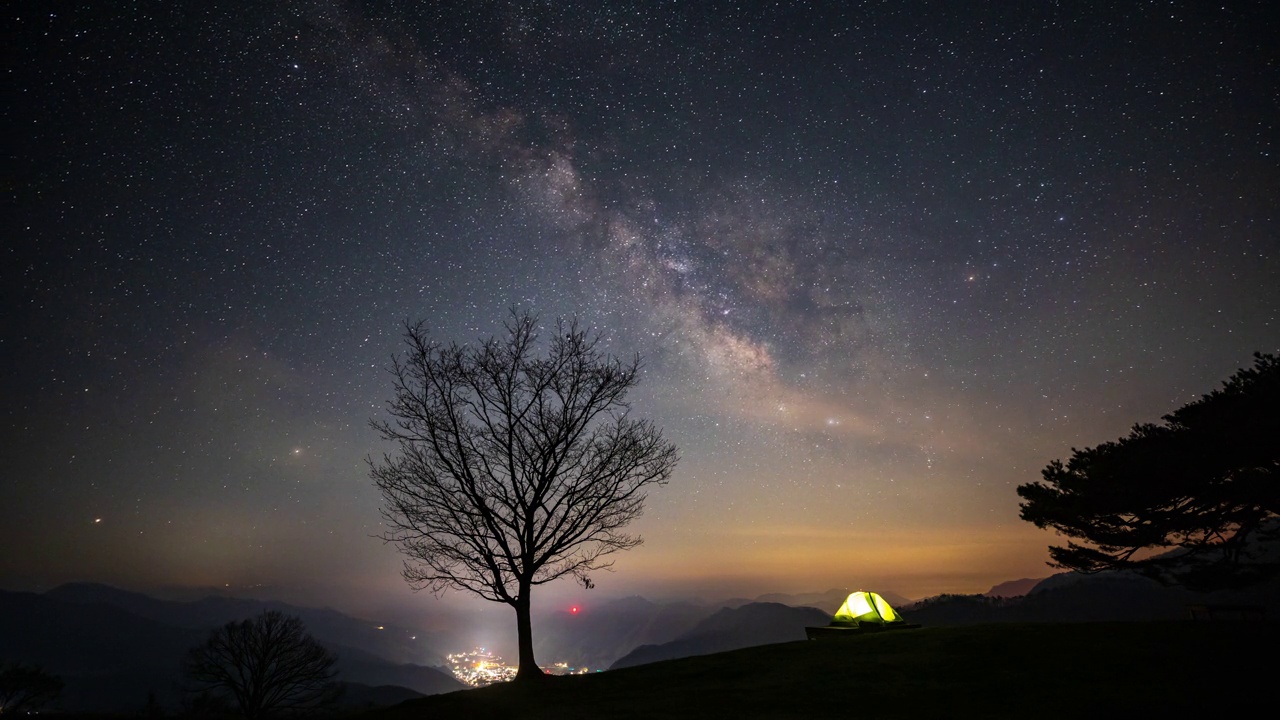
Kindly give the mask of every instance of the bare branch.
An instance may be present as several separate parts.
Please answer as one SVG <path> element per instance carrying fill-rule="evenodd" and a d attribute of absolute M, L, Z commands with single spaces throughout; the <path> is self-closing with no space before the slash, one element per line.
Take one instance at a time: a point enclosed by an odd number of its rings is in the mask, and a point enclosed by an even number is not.
<path fill-rule="evenodd" d="M 620 531 L 642 513 L 648 486 L 666 484 L 679 458 L 676 449 L 652 423 L 630 420 L 626 394 L 639 382 L 639 357 L 626 364 L 600 351 L 600 339 L 573 322 L 558 321 L 543 358 L 534 354 L 539 341 L 537 316 L 512 310 L 505 339 L 492 338 L 475 346 L 441 345 L 431 341 L 422 324 L 406 326 L 404 358 L 393 358 L 394 397 L 388 404 L 389 420 L 370 423 L 384 439 L 396 444 L 396 452 L 369 462 L 371 476 L 383 495 L 384 540 L 398 545 L 405 558 L 403 575 L 412 586 L 439 592 L 453 588 L 512 605 L 525 628 L 531 587 L 571 574 L 590 587 L 586 573 L 610 567 L 609 554 L 637 546 L 642 540 Z M 522 636 L 521 673 L 533 655 Z"/>
<path fill-rule="evenodd" d="M 265 717 L 311 711 L 329 704 L 336 698 L 340 687 L 334 682 L 336 657 L 306 632 L 300 619 L 274 611 L 267 611 L 254 618 L 230 623 L 212 632 L 205 644 L 192 649 L 186 658 L 184 672 L 190 682 L 189 691 L 196 693 L 208 692 L 228 698 L 243 716 L 252 720 Z"/>

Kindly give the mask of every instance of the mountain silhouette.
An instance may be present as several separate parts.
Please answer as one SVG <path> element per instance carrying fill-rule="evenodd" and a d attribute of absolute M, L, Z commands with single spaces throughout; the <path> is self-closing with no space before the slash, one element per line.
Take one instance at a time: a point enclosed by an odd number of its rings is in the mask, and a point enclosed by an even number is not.
<path fill-rule="evenodd" d="M 1025 578 L 998 583 L 988 590 L 984 595 L 988 597 L 1008 598 L 1013 597 L 1025 596 L 1040 583 L 1047 578 Z"/>
<path fill-rule="evenodd" d="M 837 611 L 851 593 L 861 589 L 872 590 L 875 588 L 835 588 L 820 592 L 795 594 L 773 593 L 757 596 L 754 600 L 723 604 L 731 607 L 749 602 L 764 603 L 779 603 L 795 607 L 813 607 L 830 611 L 833 615 Z M 889 590 L 874 590 L 894 608 L 910 604 L 910 600 L 899 594 Z"/>
<path fill-rule="evenodd" d="M 181 702 L 181 662 L 189 649 L 202 643 L 213 627 L 252 616 L 268 608 L 303 617 L 309 632 L 338 655 L 338 679 L 375 687 L 400 685 L 404 691 L 354 689 L 352 699 L 362 704 L 403 693 L 430 694 L 462 689 L 461 683 L 437 668 L 396 662 L 377 655 L 378 641 L 363 647 L 334 642 L 335 637 L 362 639 L 379 631 L 355 629 L 368 623 L 328 609 L 319 611 L 275 603 L 217 598 L 216 602 L 172 603 L 102 585 L 74 584 L 43 594 L 0 591 L 0 662 L 17 661 L 37 664 L 65 681 L 65 689 L 54 709 L 70 712 L 138 713 L 152 695 L 161 707 L 175 710 Z M 307 617 L 317 619 L 318 633 Z"/>
<path fill-rule="evenodd" d="M 778 603 L 751 603 L 735 608 L 722 608 L 674 640 L 663 644 L 641 646 L 616 661 L 610 669 L 622 668 L 665 660 L 720 652 L 753 646 L 806 639 L 805 626 L 826 625 L 831 621 L 832 614 L 812 607 L 793 607 Z"/>
<path fill-rule="evenodd" d="M 561 611 L 542 617 L 535 633 L 535 652 L 537 657 L 566 662 L 572 666 L 603 670 L 640 645 L 665 643 L 675 639 L 712 613 L 712 608 L 688 602 L 656 603 L 640 597 L 633 596 L 584 607 L 577 613 Z"/>
<path fill-rule="evenodd" d="M 1005 622 L 1077 622 L 1174 620 L 1187 618 L 1191 605 L 1245 605 L 1262 608 L 1268 616 L 1280 615 L 1280 577 L 1250 588 L 1206 593 L 1194 592 L 1178 586 L 1167 586 L 1131 571 L 1107 571 L 1094 574 L 1061 573 L 1042 580 L 1024 595 L 1011 597 L 948 594 L 925 599 L 903 608 L 902 612 L 911 622 L 927 625 L 964 625 Z"/>
<path fill-rule="evenodd" d="M 161 600 L 144 594 L 95 583 L 67 583 L 44 593 L 46 597 L 64 602 L 84 605 L 95 604 L 107 605 L 169 626 L 209 630 L 233 621 L 252 617 L 270 609 L 299 617 L 312 635 L 325 644 L 357 648 L 394 662 L 437 666 L 443 664 L 443 654 L 430 647 L 422 633 L 392 625 L 355 618 L 330 608 L 299 607 L 280 602 L 216 596 L 184 602 Z"/>

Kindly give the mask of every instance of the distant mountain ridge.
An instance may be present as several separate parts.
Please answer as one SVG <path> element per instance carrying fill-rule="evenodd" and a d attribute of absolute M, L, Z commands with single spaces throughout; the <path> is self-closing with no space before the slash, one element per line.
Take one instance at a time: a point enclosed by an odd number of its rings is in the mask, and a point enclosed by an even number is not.
<path fill-rule="evenodd" d="M 550 661 L 566 661 L 575 666 L 596 669 L 608 668 L 619 658 L 641 645 L 665 643 L 676 638 L 713 612 L 712 608 L 688 602 L 657 603 L 637 596 L 632 596 L 585 607 L 578 614 L 562 611 L 541 617 L 535 628 L 535 653 L 538 658 Z"/>
<path fill-rule="evenodd" d="M 1189 618 L 1191 606 L 1216 605 L 1250 606 L 1261 610 L 1265 617 L 1280 618 L 1280 575 L 1247 587 L 1197 593 L 1177 585 L 1166 586 L 1133 570 L 1110 570 L 1091 574 L 1061 572 L 1035 582 L 1029 579 L 1001 583 L 983 595 L 943 595 L 925 599 L 904 608 L 912 622 L 940 625 L 972 624 L 998 622 L 1071 622 L 1172 620 Z M 1251 537 L 1244 554 L 1247 562 L 1271 564 L 1280 562 L 1280 519 L 1274 518 L 1264 524 L 1263 530 Z M 1185 551 L 1175 548 L 1163 554 L 1169 557 Z"/>
<path fill-rule="evenodd" d="M 831 621 L 832 614 L 812 607 L 794 607 L 778 603 L 751 603 L 735 608 L 723 607 L 674 640 L 659 645 L 641 645 L 612 664 L 610 670 L 666 660 L 714 653 L 754 646 L 806 639 L 805 626 L 826 625 Z"/>
<path fill-rule="evenodd" d="M 231 621 L 251 617 L 267 610 L 275 610 L 300 617 L 312 635 L 328 644 L 359 648 L 390 661 L 426 665 L 443 665 L 443 654 L 426 646 L 426 638 L 417 639 L 420 633 L 399 627 L 355 618 L 330 608 L 315 608 L 290 605 L 282 602 L 215 596 L 192 601 L 161 600 L 144 594 L 97 583 L 66 583 L 46 592 L 44 596 L 67 603 L 108 605 L 169 626 L 209 630 Z"/>
<path fill-rule="evenodd" d="M 164 709 L 177 709 L 181 698 L 181 662 L 187 650 L 203 642 L 211 628 L 273 608 L 302 618 L 309 632 L 339 655 L 338 679 L 371 686 L 374 690 L 354 689 L 352 700 L 362 704 L 397 695 L 447 692 L 465 687 L 450 675 L 433 667 L 396 662 L 377 655 L 378 643 L 369 648 L 334 642 L 335 636 L 359 639 L 362 633 L 353 629 L 369 624 L 334 611 L 299 608 L 280 603 L 218 599 L 216 603 L 172 603 L 102 585 L 70 584 L 44 594 L 0 591 L 0 661 L 20 661 L 38 664 L 65 680 L 66 687 L 55 709 L 74 712 L 137 713 L 152 694 Z M 392 685 L 403 685 L 398 691 L 385 688 Z"/>
<path fill-rule="evenodd" d="M 837 611 L 851 593 L 861 590 L 873 590 L 888 602 L 894 608 L 911 603 L 909 599 L 893 591 L 867 587 L 855 587 L 851 588 L 834 588 L 822 592 L 791 594 L 773 593 L 757 596 L 753 600 L 736 603 L 738 606 L 747 602 L 766 603 L 779 603 L 795 607 L 813 607 L 826 610 L 833 614 Z M 735 606 L 728 603 L 724 605 Z"/>
<path fill-rule="evenodd" d="M 851 592 L 845 589 L 830 589 L 822 592 L 764 594 L 753 599 L 732 598 L 712 603 L 681 601 L 656 602 L 637 596 L 609 600 L 582 607 L 579 613 L 560 611 L 536 617 L 534 626 L 535 654 L 539 659 L 565 661 L 574 666 L 598 669 L 611 667 L 623 657 L 645 645 L 658 646 L 677 641 L 701 623 L 725 608 L 734 609 L 756 604 L 778 604 L 793 607 L 815 608 L 826 613 L 825 625 Z M 881 594 L 895 607 L 908 604 L 909 600 L 890 590 Z"/>
<path fill-rule="evenodd" d="M 424 694 L 454 690 L 463 687 L 440 669 L 442 652 L 460 649 L 429 647 L 410 630 L 351 617 L 334 609 L 293 606 L 285 603 L 212 595 L 193 600 L 166 600 L 98 583 L 67 583 L 41 594 L 1 592 L 0 609 L 5 616 L 0 624 L 0 659 L 35 661 L 70 680 L 61 709 L 76 711 L 103 710 L 134 713 L 152 692 L 168 707 L 178 702 L 179 661 L 187 649 L 202 642 L 211 629 L 273 609 L 300 617 L 310 633 L 337 653 L 341 680 L 373 688 L 391 685 Z M 535 624 L 536 654 L 544 662 L 567 661 L 578 667 L 605 669 L 642 646 L 667 646 L 731 604 L 737 609 L 756 602 L 709 604 L 685 601 L 656 602 L 634 596 L 585 607 L 580 613 L 558 612 L 539 617 Z M 736 647 L 776 641 L 764 625 L 740 632 L 735 638 L 725 639 L 726 628 L 718 628 L 721 637 L 699 639 L 695 646 Z M 846 594 L 841 589 L 819 593 L 762 595 L 798 604 L 808 601 L 836 607 Z M 47 634 L 32 630 L 37 627 L 76 628 L 76 632 Z M 830 611 L 808 609 L 815 621 L 828 622 Z M 353 698 L 373 692 L 352 689 Z"/>
<path fill-rule="evenodd" d="M 997 584 L 983 594 L 988 597 L 998 597 L 1003 598 L 1023 596 L 1028 594 L 1040 583 L 1047 578 L 1025 578 L 1007 581 Z"/>
<path fill-rule="evenodd" d="M 339 654 L 340 679 L 349 684 L 348 707 L 368 707 L 389 699 L 452 691 L 465 687 L 436 667 L 403 660 L 412 657 L 439 657 L 440 648 L 425 647 L 412 631 L 355 618 L 329 608 L 302 608 L 283 603 L 214 596 L 183 602 L 160 600 L 143 594 L 90 583 L 71 583 L 42 594 L 0 591 L 0 661 L 19 660 L 38 663 L 68 681 L 60 711 L 138 713 L 152 692 L 166 709 L 177 707 L 181 657 L 213 628 L 272 608 L 301 617 L 311 633 Z M 636 596 L 585 606 L 577 613 L 559 611 L 535 620 L 536 654 L 543 662 L 562 661 L 591 669 L 615 668 L 804 638 L 804 626 L 826 625 L 847 592 L 835 588 L 824 592 L 760 595 L 769 601 L 731 600 L 718 604 L 674 601 L 656 602 Z M 1186 618 L 1189 603 L 1261 605 L 1269 618 L 1280 617 L 1280 578 L 1250 590 L 1201 594 L 1163 586 L 1132 572 L 1106 572 L 1093 575 L 1062 573 L 1039 580 L 1026 578 L 997 584 L 983 595 L 940 595 L 913 603 L 889 591 L 881 593 L 909 622 L 935 626 L 1014 622 L 1143 621 Z"/>
<path fill-rule="evenodd" d="M 1270 617 L 1280 616 L 1280 577 L 1250 589 L 1197 593 L 1178 586 L 1166 586 L 1131 571 L 1108 571 L 1095 574 L 1061 573 L 1040 581 L 1024 595 L 1004 597 L 995 595 L 943 595 L 924 599 L 902 609 L 904 616 L 912 622 L 930 625 L 963 625 L 1008 622 L 1076 622 L 1177 620 L 1189 617 L 1189 606 L 1208 604 L 1258 606 Z"/>

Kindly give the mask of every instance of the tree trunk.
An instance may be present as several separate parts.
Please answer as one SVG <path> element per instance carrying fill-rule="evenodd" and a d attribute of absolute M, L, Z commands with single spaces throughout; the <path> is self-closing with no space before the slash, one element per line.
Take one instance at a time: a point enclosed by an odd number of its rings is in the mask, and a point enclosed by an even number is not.
<path fill-rule="evenodd" d="M 531 627 L 530 588 L 522 584 L 519 595 L 514 605 L 517 616 L 519 659 L 518 671 L 516 677 L 517 681 L 528 681 L 541 679 L 544 675 L 542 670 L 538 667 L 534 654 Z"/>

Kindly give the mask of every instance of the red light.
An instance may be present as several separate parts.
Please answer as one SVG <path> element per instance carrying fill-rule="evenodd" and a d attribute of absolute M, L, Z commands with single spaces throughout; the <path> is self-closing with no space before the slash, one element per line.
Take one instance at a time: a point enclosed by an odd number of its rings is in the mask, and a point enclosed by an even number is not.
<path fill-rule="evenodd" d="M 571 606 L 570 610 L 571 614 L 578 614 L 580 610 L 579 606 L 575 605 Z"/>

